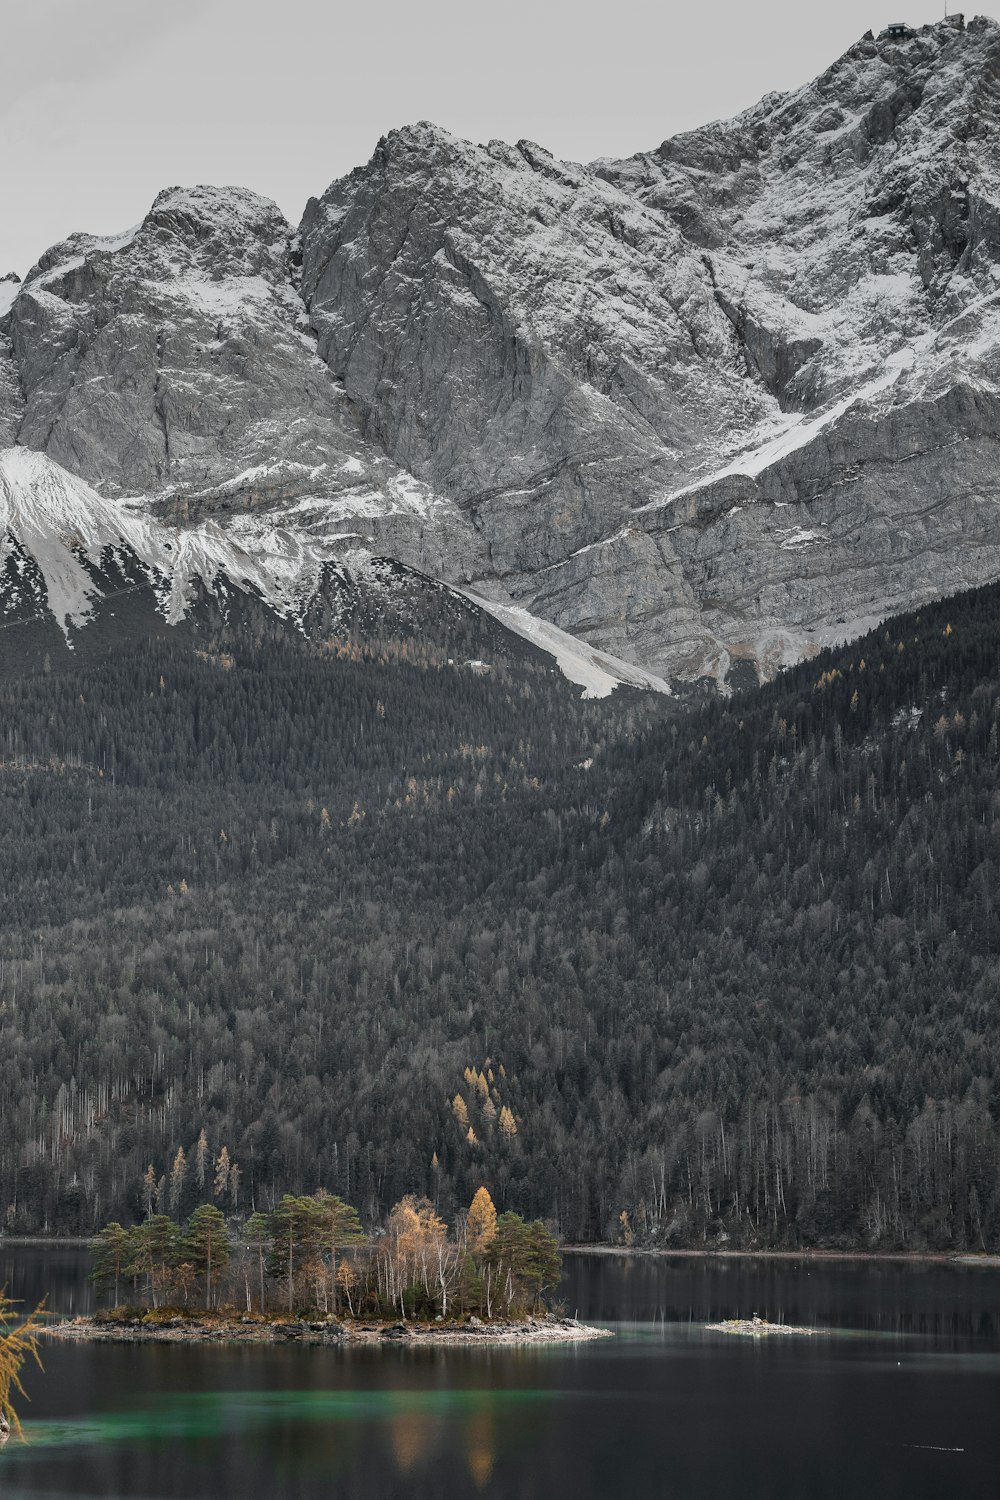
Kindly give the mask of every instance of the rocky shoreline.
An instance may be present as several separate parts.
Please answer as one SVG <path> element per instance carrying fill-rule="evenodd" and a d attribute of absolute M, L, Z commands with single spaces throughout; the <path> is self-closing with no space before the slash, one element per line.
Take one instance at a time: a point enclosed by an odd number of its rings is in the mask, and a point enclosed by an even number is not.
<path fill-rule="evenodd" d="M 464 1346 L 575 1343 L 614 1336 L 609 1329 L 582 1324 L 573 1319 L 547 1316 L 516 1320 L 487 1322 L 474 1318 L 462 1323 L 445 1324 L 396 1321 L 389 1323 L 367 1320 L 266 1320 L 244 1317 L 216 1317 L 194 1318 L 179 1316 L 164 1319 L 80 1317 L 51 1325 L 43 1330 L 46 1337 L 84 1341 L 190 1343 L 295 1343 L 330 1346 L 395 1344 Z"/>

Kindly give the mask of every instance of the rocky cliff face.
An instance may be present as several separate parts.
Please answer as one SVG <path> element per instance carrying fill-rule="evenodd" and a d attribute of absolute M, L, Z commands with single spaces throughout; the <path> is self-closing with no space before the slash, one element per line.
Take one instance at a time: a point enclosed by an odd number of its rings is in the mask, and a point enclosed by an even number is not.
<path fill-rule="evenodd" d="M 165 192 L 136 231 L 112 241 L 78 236 L 46 254 L 21 285 L 0 284 L 0 439 L 43 451 L 109 497 L 142 495 L 163 521 L 182 527 L 249 514 L 328 547 L 365 545 L 529 611 L 590 642 L 668 675 L 767 673 L 892 611 L 1000 573 L 1000 28 L 952 19 L 902 41 L 866 36 L 816 82 L 624 162 L 564 165 L 532 143 L 472 145 L 426 124 L 387 135 L 370 162 L 309 203 L 297 236 L 268 202 L 236 189 Z"/>
<path fill-rule="evenodd" d="M 197 188 L 162 192 L 141 224 L 122 236 L 101 239 L 80 234 L 47 252 L 16 289 L 5 325 L 11 357 L 0 371 L 16 369 L 18 396 L 0 403 L 19 444 L 42 451 L 110 496 L 145 494 L 176 521 L 186 524 L 210 514 L 279 508 L 294 512 L 298 526 L 354 543 L 361 537 L 397 547 L 436 571 L 462 568 L 464 526 L 446 497 L 437 497 L 360 437 L 357 410 L 321 359 L 296 287 L 297 272 L 290 228 L 274 204 L 242 189 Z M 442 517 L 447 523 L 447 558 L 435 536 Z"/>

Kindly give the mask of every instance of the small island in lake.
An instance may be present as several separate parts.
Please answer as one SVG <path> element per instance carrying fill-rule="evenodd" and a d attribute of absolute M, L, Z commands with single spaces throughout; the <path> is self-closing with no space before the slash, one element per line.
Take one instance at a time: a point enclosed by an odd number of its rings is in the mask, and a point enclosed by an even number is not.
<path fill-rule="evenodd" d="M 750 1319 L 730 1319 L 706 1325 L 707 1331 L 716 1331 L 739 1336 L 759 1337 L 780 1336 L 817 1336 L 822 1330 L 810 1327 L 773 1323 L 754 1314 Z"/>
<path fill-rule="evenodd" d="M 223 1312 L 182 1315 L 171 1309 L 163 1316 L 123 1308 L 124 1316 L 99 1315 L 64 1321 L 44 1330 L 50 1336 L 91 1341 L 204 1343 L 209 1342 L 272 1343 L 296 1342 L 313 1345 L 384 1344 L 485 1346 L 536 1343 L 573 1343 L 614 1336 L 609 1329 L 585 1325 L 574 1319 L 547 1313 L 536 1317 L 482 1320 L 476 1316 L 449 1321 L 324 1319 L 249 1316 Z"/>
<path fill-rule="evenodd" d="M 429 1199 L 406 1195 L 383 1223 L 367 1234 L 356 1210 L 334 1194 L 285 1195 L 271 1212 L 255 1212 L 233 1225 L 213 1203 L 198 1204 L 183 1225 L 148 1202 L 146 1220 L 130 1227 L 110 1223 L 92 1241 L 92 1279 L 112 1304 L 94 1315 L 57 1323 L 45 1331 L 51 1337 L 96 1340 L 182 1342 L 229 1341 L 245 1342 L 482 1344 L 577 1341 L 610 1336 L 609 1330 L 585 1326 L 548 1308 L 545 1295 L 558 1283 L 562 1267 L 556 1239 L 542 1221 L 527 1222 L 514 1212 L 497 1213 L 488 1189 L 481 1187 L 450 1230 Z"/>

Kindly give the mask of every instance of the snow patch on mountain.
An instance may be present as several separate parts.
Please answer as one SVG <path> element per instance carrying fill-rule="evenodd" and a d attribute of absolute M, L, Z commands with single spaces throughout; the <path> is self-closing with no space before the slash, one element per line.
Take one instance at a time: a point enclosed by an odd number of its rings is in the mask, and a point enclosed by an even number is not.
<path fill-rule="evenodd" d="M 914 350 L 907 348 L 889 357 L 887 361 L 888 369 L 880 376 L 808 419 L 802 414 L 793 414 L 786 419 L 778 430 L 722 467 L 700 478 L 695 482 L 639 508 L 636 514 L 662 508 L 676 500 L 705 488 L 721 480 L 736 476 L 757 477 L 769 468 L 797 450 L 806 447 L 841 418 L 853 407 L 870 401 L 896 383 L 904 371 L 912 368 L 915 361 Z"/>
<path fill-rule="evenodd" d="M 261 537 L 252 554 L 212 520 L 188 530 L 173 530 L 127 502 L 110 500 L 42 454 L 24 448 L 0 449 L 0 539 L 17 544 L 35 560 L 44 581 L 48 606 L 70 643 L 72 631 L 84 628 L 104 594 L 100 575 L 108 551 L 125 550 L 144 568 L 169 623 L 178 623 L 188 612 L 196 582 L 213 592 L 220 577 L 261 596 L 282 613 L 287 613 L 307 579 L 317 576 L 325 558 L 319 550 L 294 533 L 273 531 L 269 540 Z"/>
<path fill-rule="evenodd" d="M 186 619 L 200 588 L 217 595 L 222 581 L 260 598 L 283 618 L 300 621 L 320 586 L 324 569 L 334 563 L 354 576 L 383 579 L 375 560 L 351 533 L 319 537 L 277 516 L 236 515 L 225 524 L 211 519 L 189 528 L 173 528 L 150 516 L 144 500 L 110 500 L 45 455 L 25 448 L 0 449 L 0 574 L 14 548 L 34 561 L 43 582 L 47 605 L 72 647 L 73 633 L 86 627 L 101 600 L 109 596 L 107 565 L 132 562 L 139 564 L 169 625 Z M 669 693 L 666 682 L 577 641 L 524 611 L 468 594 L 470 601 L 553 656 L 566 677 L 584 687 L 588 697 L 605 696 L 622 683 Z M 404 490 L 398 498 L 404 504 L 422 504 L 422 496 Z"/>

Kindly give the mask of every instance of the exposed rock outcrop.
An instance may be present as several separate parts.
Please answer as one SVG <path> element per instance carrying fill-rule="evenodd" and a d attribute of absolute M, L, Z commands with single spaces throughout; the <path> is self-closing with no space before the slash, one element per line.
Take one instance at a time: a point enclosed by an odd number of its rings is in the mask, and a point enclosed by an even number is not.
<path fill-rule="evenodd" d="M 242 189 L 196 188 L 161 192 L 141 225 L 114 239 L 78 235 L 47 252 L 18 287 L 4 322 L 17 381 L 0 341 L 0 434 L 41 451 L 111 496 L 143 494 L 181 525 L 223 512 L 292 511 L 301 530 L 384 544 L 436 572 L 470 573 L 477 539 L 450 502 L 435 495 L 361 438 L 356 410 L 318 355 L 296 284 L 296 256 L 291 229 L 274 204 Z"/>

